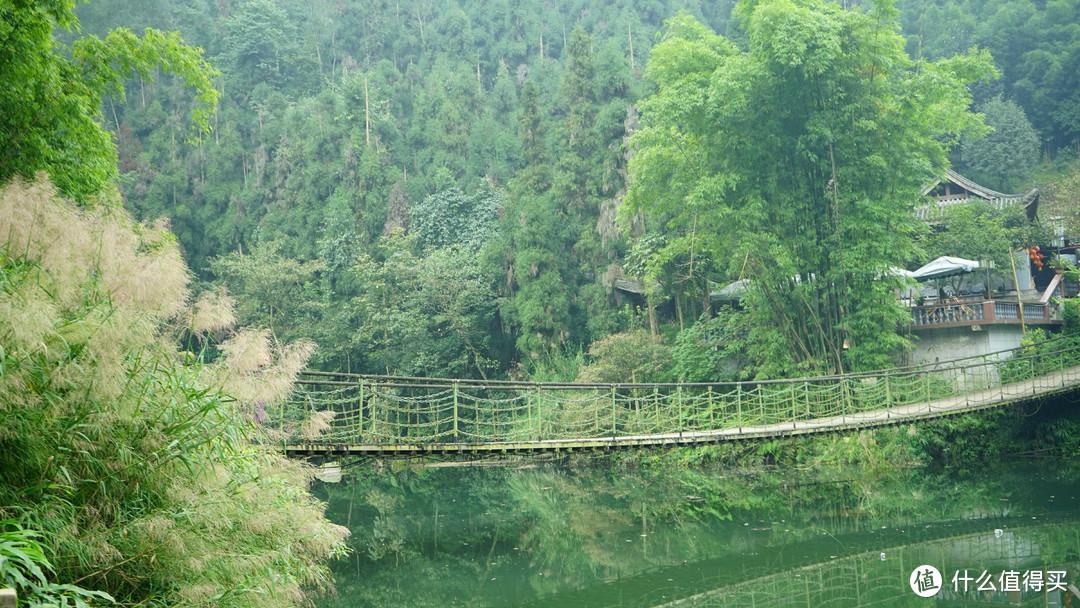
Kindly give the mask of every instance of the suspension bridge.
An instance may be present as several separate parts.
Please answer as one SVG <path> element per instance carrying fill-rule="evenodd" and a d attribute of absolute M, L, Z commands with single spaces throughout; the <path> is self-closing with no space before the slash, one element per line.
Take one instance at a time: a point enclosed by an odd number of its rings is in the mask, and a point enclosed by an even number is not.
<path fill-rule="evenodd" d="M 289 456 L 376 456 L 483 455 L 610 450 L 776 439 L 855 430 L 916 422 L 1042 399 L 1064 393 L 1080 392 L 1080 335 L 1059 337 L 1039 344 L 954 361 L 851 374 L 765 381 L 698 383 L 557 383 L 364 375 L 307 371 L 298 380 L 289 402 L 281 406 L 279 426 Z"/>

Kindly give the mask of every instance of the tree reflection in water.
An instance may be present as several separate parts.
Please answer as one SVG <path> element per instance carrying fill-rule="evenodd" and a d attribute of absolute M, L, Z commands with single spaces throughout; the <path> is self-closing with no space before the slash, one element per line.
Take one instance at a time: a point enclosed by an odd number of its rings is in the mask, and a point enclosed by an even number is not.
<path fill-rule="evenodd" d="M 946 588 L 936 599 L 953 604 L 1045 605 L 1055 599 L 1042 593 L 951 592 L 953 572 L 966 569 L 974 575 L 987 571 L 996 578 L 1004 571 L 1063 569 L 1074 584 L 1080 571 L 1080 476 L 1071 473 L 1039 472 L 1016 468 L 982 478 L 959 479 L 916 471 L 892 479 L 869 482 L 795 472 L 774 471 L 745 474 L 709 470 L 637 471 L 588 468 L 441 468 L 365 474 L 355 481 L 320 488 L 330 503 L 329 517 L 352 528 L 353 555 L 337 564 L 338 596 L 324 600 L 319 608 L 350 608 L 366 606 L 789 606 L 928 605 L 907 586 L 910 573 L 921 564 L 935 565 L 944 575 Z M 1080 600 L 1055 592 L 1066 605 L 1080 605 Z"/>

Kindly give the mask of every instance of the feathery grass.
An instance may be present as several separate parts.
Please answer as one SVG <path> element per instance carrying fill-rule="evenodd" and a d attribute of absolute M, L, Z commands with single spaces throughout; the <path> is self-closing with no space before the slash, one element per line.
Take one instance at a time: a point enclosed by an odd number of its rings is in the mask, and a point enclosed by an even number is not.
<path fill-rule="evenodd" d="M 323 506 L 305 491 L 314 470 L 268 449 L 268 436 L 251 414 L 251 407 L 269 405 L 286 396 L 293 377 L 313 351 L 310 343 L 276 346 L 265 332 L 241 331 L 222 345 L 225 355 L 212 364 L 194 364 L 177 351 L 178 328 L 202 335 L 226 332 L 234 317 L 225 293 L 203 294 L 192 303 L 188 292 L 189 274 L 166 224 L 136 224 L 114 204 L 80 209 L 58 198 L 55 188 L 40 176 L 35 182 L 15 181 L 0 190 L 0 516 L 39 533 L 42 552 L 55 567 L 48 584 L 68 584 L 107 593 L 124 605 L 244 607 L 284 607 L 304 604 L 331 584 L 325 560 L 341 553 L 346 530 L 323 519 Z"/>

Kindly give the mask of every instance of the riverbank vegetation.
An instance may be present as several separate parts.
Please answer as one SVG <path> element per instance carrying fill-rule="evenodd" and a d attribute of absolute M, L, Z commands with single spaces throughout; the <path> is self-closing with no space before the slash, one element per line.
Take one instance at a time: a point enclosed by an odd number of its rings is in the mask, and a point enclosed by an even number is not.
<path fill-rule="evenodd" d="M 282 399 L 311 350 L 307 343 L 273 346 L 260 332 L 232 332 L 231 306 L 208 295 L 193 300 L 188 289 L 189 278 L 175 240 L 164 225 L 135 224 L 114 202 L 100 200 L 91 207 L 74 207 L 43 179 L 35 182 L 13 181 L 0 194 L 0 432 L 0 532 L 15 534 L 22 528 L 41 535 L 33 539 L 54 570 L 46 579 L 34 580 L 33 569 L 15 560 L 0 564 L 4 582 L 17 586 L 23 601 L 55 606 L 73 591 L 58 582 L 106 593 L 123 605 L 198 606 L 295 606 L 330 584 L 326 559 L 342 553 L 345 530 L 324 520 L 321 505 L 305 491 L 312 472 L 300 462 L 289 461 L 273 448 L 276 437 L 258 424 L 259 409 Z M 177 350 L 180 335 L 190 334 L 198 341 L 212 333 L 227 336 L 215 361 L 201 360 L 206 353 Z M 105 605 L 101 595 L 84 598 Z"/>
<path fill-rule="evenodd" d="M 274 447 L 280 437 L 261 425 L 265 408 L 282 400 L 314 348 L 309 341 L 279 342 L 263 329 L 235 329 L 235 303 L 220 290 L 191 290 L 191 275 L 167 219 L 137 223 L 124 208 L 112 181 L 118 174 L 116 150 L 99 121 L 102 98 L 122 92 L 124 79 L 163 69 L 195 91 L 191 140 L 207 134 L 218 93 L 210 83 L 216 72 L 176 35 L 147 30 L 140 38 L 123 29 L 101 38 L 83 37 L 68 48 L 53 41 L 54 27 L 78 30 L 71 2 L 9 3 L 0 9 L 0 41 L 6 52 L 0 62 L 0 136 L 2 140 L 0 203 L 0 586 L 16 588 L 21 606 L 298 606 L 331 586 L 327 560 L 344 552 L 347 530 L 324 519 L 323 505 L 306 492 L 313 473 L 305 464 L 288 460 Z"/>

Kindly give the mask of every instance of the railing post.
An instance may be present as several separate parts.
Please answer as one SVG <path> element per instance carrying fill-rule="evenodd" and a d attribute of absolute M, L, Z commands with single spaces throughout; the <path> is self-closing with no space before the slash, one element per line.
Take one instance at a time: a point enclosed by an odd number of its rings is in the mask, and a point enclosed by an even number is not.
<path fill-rule="evenodd" d="M 714 407 L 712 391 L 712 385 L 707 386 L 707 401 L 709 412 L 709 416 L 710 420 L 709 429 L 711 430 L 715 429 L 714 411 Z"/>
<path fill-rule="evenodd" d="M 453 389 L 453 425 L 454 441 L 459 442 L 459 382 L 455 379 L 452 385 Z"/>
<path fill-rule="evenodd" d="M 525 396 L 526 401 L 527 413 L 529 420 L 529 428 L 532 434 L 532 439 L 537 440 L 539 439 L 539 434 L 537 426 L 538 419 L 534 412 L 532 394 L 527 390 Z"/>
<path fill-rule="evenodd" d="M 684 422 L 683 421 L 682 383 L 677 385 L 676 398 L 677 420 L 678 431 L 680 436 L 682 435 Z"/>
<path fill-rule="evenodd" d="M 377 382 L 373 381 L 371 384 L 370 394 L 373 402 L 372 409 L 372 426 L 371 424 L 373 439 L 377 440 L 375 436 L 376 425 L 375 425 L 377 414 L 375 397 L 377 394 Z M 388 416 L 386 416 L 384 411 L 384 416 L 386 417 L 385 421 L 384 430 L 389 424 Z"/>
<path fill-rule="evenodd" d="M 891 391 L 889 381 L 890 375 L 887 373 L 885 376 L 885 385 L 886 403 L 887 419 L 891 419 Z"/>
<path fill-rule="evenodd" d="M 599 426 L 599 407 L 598 402 L 594 409 L 594 433 L 596 437 L 600 437 Z M 599 396 L 597 396 L 597 403 L 599 400 Z"/>
<path fill-rule="evenodd" d="M 536 410 L 537 416 L 537 440 L 543 441 L 543 411 L 541 407 L 540 388 L 539 384 L 535 382 L 531 384 L 533 388 L 529 390 L 529 399 L 532 403 L 532 409 Z"/>
<path fill-rule="evenodd" d="M 359 386 L 359 393 L 358 410 L 359 414 L 358 419 L 358 428 L 356 434 L 356 440 L 358 443 L 362 441 L 363 425 L 364 394 L 364 381 L 361 377 L 358 382 Z"/>
<path fill-rule="evenodd" d="M 1031 376 L 1032 386 L 1032 395 L 1036 394 L 1036 386 L 1034 364 L 1034 356 L 1028 359 L 1029 363 L 1029 367 Z"/>
<path fill-rule="evenodd" d="M 999 361 L 995 368 L 997 380 L 996 380 L 999 386 L 999 400 L 1004 402 L 1004 386 L 1005 382 L 1002 376 L 1002 369 Z"/>
<path fill-rule="evenodd" d="M 395 426 L 392 443 L 396 444 L 400 443 L 402 429 L 401 416 L 401 407 L 395 403 L 393 406 L 393 410 L 395 414 Z M 391 392 L 392 388 L 388 387 Z M 389 393 L 388 398 L 389 400 Z"/>
<path fill-rule="evenodd" d="M 536 414 L 536 424 L 537 440 L 543 440 L 543 422 L 542 401 L 538 383 L 534 383 L 529 393 L 531 401 Z"/>
<path fill-rule="evenodd" d="M 803 382 L 804 392 L 804 396 L 806 403 L 806 419 L 809 420 L 813 419 L 811 404 L 810 391 L 809 387 L 810 383 L 804 380 Z"/>
<path fill-rule="evenodd" d="M 930 387 L 929 378 L 930 370 L 924 373 L 924 390 L 929 414 L 931 411 L 931 402 Z"/>
<path fill-rule="evenodd" d="M 791 410 L 791 414 L 793 429 L 794 431 L 797 427 L 796 422 L 796 391 L 794 383 L 789 384 L 790 388 Z"/>
<path fill-rule="evenodd" d="M 616 411 L 617 413 L 616 404 L 616 389 L 615 385 L 612 385 L 611 390 L 612 419 L 612 431 L 611 435 L 613 439 L 613 441 L 617 434 Z"/>
<path fill-rule="evenodd" d="M 737 420 L 736 420 L 740 435 L 742 432 L 742 409 L 741 405 L 742 401 L 743 383 L 739 381 L 736 386 L 737 406 Z"/>
<path fill-rule="evenodd" d="M 962 377 L 965 396 L 965 405 L 970 408 L 970 391 L 968 385 L 966 372 L 967 368 L 965 364 L 965 366 L 961 368 Z"/>
<path fill-rule="evenodd" d="M 840 384 L 840 401 L 842 417 L 842 424 L 846 426 L 846 416 L 848 407 L 847 388 L 846 379 L 841 375 L 838 380 Z"/>
<path fill-rule="evenodd" d="M 17 604 L 17 595 L 15 590 L 11 588 L 0 589 L 0 608 L 16 608 Z"/>
<path fill-rule="evenodd" d="M 658 387 L 654 385 L 653 390 L 653 402 L 655 406 L 656 410 L 656 416 L 655 420 L 654 433 L 658 429 L 662 429 L 660 407 L 660 403 L 658 391 Z"/>

